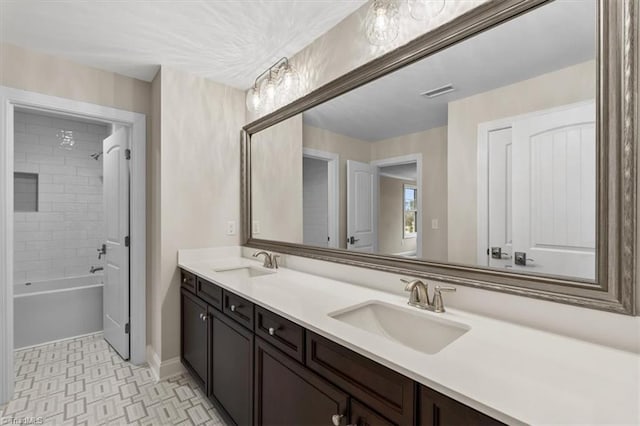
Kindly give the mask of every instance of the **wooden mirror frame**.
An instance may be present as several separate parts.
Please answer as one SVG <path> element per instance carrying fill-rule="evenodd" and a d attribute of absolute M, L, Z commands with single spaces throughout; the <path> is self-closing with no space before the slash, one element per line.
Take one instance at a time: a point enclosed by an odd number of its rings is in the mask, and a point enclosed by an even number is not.
<path fill-rule="evenodd" d="M 638 2 L 633 0 L 598 0 L 597 53 L 597 172 L 597 274 L 595 282 L 521 273 L 513 273 L 474 266 L 401 258 L 385 255 L 364 253 L 252 238 L 251 185 L 251 136 L 256 133 L 331 99 L 547 3 L 554 0 L 490 0 L 408 43 L 330 82 L 299 99 L 245 126 L 241 136 L 241 182 L 242 238 L 245 246 L 432 280 L 468 286 L 631 315 L 635 315 L 634 290 L 638 265 L 637 242 L 637 125 L 638 111 L 637 96 Z"/>

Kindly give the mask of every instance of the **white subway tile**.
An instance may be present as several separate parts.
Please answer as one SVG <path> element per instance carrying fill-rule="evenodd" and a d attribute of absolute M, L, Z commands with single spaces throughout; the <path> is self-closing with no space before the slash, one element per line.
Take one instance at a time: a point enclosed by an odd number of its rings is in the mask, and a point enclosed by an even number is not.
<path fill-rule="evenodd" d="M 39 182 L 39 190 L 41 195 L 45 193 L 61 193 L 65 192 L 65 186 L 61 184 L 53 184 L 43 183 Z M 45 202 L 50 201 L 55 201 L 53 200 L 48 200 L 40 198 Z M 54 200 L 57 201 L 59 200 Z"/>
<path fill-rule="evenodd" d="M 38 176 L 38 183 L 41 184 L 49 184 L 53 183 L 53 175 L 45 174 L 40 173 Z"/>
<path fill-rule="evenodd" d="M 78 249 L 91 247 L 96 248 L 100 247 L 102 243 L 102 240 L 96 239 L 84 239 L 80 240 L 65 240 L 62 245 L 66 248 L 74 248 Z"/>
<path fill-rule="evenodd" d="M 24 283 L 26 280 L 26 273 L 24 272 L 18 272 L 14 271 L 14 284 L 17 283 Z"/>
<path fill-rule="evenodd" d="M 53 178 L 54 183 L 65 184 L 75 184 L 84 185 L 88 184 L 89 178 L 86 176 L 64 175 L 54 175 Z"/>
<path fill-rule="evenodd" d="M 39 169 L 41 173 L 55 174 L 62 175 L 75 175 L 77 170 L 76 167 L 71 166 L 49 165 L 41 165 Z"/>
<path fill-rule="evenodd" d="M 76 195 L 71 193 L 72 194 L 66 193 L 41 193 L 39 196 L 39 200 L 43 202 L 62 203 L 68 203 L 76 201 Z"/>
<path fill-rule="evenodd" d="M 14 151 L 14 161 L 19 162 L 25 162 L 26 160 L 26 154 L 27 153 Z"/>
<path fill-rule="evenodd" d="M 73 256 L 55 260 L 57 264 L 63 266 L 82 266 L 86 265 L 88 271 L 90 266 L 94 263 L 98 263 L 99 262 L 94 262 L 94 258 L 90 258 L 89 256 Z"/>
<path fill-rule="evenodd" d="M 68 226 L 67 222 L 40 222 L 39 225 L 41 231 L 58 231 L 67 230 Z"/>
<path fill-rule="evenodd" d="M 16 172 L 27 173 L 38 173 L 40 169 L 38 164 L 29 163 L 23 162 L 15 162 L 14 165 L 14 171 Z"/>
<path fill-rule="evenodd" d="M 86 212 L 88 209 L 88 203 L 72 203 L 52 202 L 52 211 L 57 212 L 72 212 L 77 213 Z"/>
<path fill-rule="evenodd" d="M 103 180 L 102 176 L 97 176 L 99 177 L 88 177 L 88 184 L 90 185 L 94 185 L 102 187 L 103 185 Z"/>
<path fill-rule="evenodd" d="M 65 247 L 64 242 L 58 241 L 48 240 L 50 241 L 30 241 L 25 243 L 26 250 L 59 250 Z"/>
<path fill-rule="evenodd" d="M 78 121 L 61 118 L 53 118 L 50 125 L 55 128 L 74 131 L 83 132 L 87 132 L 87 123 Z"/>
<path fill-rule="evenodd" d="M 57 240 L 72 240 L 87 239 L 87 231 L 79 230 L 81 231 L 70 231 L 66 230 L 64 231 L 52 231 L 52 239 Z"/>
<path fill-rule="evenodd" d="M 102 186 L 92 185 L 80 185 L 66 184 L 64 189 L 66 193 L 85 194 L 102 194 Z"/>
<path fill-rule="evenodd" d="M 53 117 L 32 112 L 21 112 L 21 120 L 28 124 L 34 124 L 51 127 L 52 123 Z"/>
<path fill-rule="evenodd" d="M 87 210 L 90 212 L 99 212 L 104 210 L 104 207 L 102 203 L 88 203 L 87 206 Z"/>
<path fill-rule="evenodd" d="M 60 267 L 52 267 L 46 270 L 36 271 L 27 271 L 26 276 L 26 282 L 35 282 L 63 278 L 65 277 L 64 268 Z"/>
<path fill-rule="evenodd" d="M 40 252 L 36 250 L 20 251 L 16 250 L 14 254 L 14 262 L 24 262 L 35 261 L 40 259 L 40 255 L 39 257 Z"/>
<path fill-rule="evenodd" d="M 64 220 L 64 214 L 60 213 L 38 212 L 39 213 L 26 213 L 26 221 L 49 222 L 59 222 Z"/>
<path fill-rule="evenodd" d="M 35 231 L 39 231 L 40 229 L 40 224 L 37 222 L 15 222 L 14 225 L 14 231 L 17 232 Z"/>
<path fill-rule="evenodd" d="M 76 256 L 76 249 L 58 249 L 56 250 L 42 250 L 38 252 L 40 259 L 55 259 L 68 258 L 72 258 Z"/>
<path fill-rule="evenodd" d="M 23 242 L 14 241 L 14 250 L 19 251 L 25 250 L 26 248 L 26 244 L 27 243 Z"/>
<path fill-rule="evenodd" d="M 51 212 L 52 210 L 52 203 L 48 202 L 39 202 L 38 210 L 41 212 Z"/>
<path fill-rule="evenodd" d="M 77 175 L 80 176 L 92 176 L 96 177 L 102 175 L 102 169 L 84 168 L 79 167 L 78 169 L 77 167 Z"/>
<path fill-rule="evenodd" d="M 105 125 L 91 124 L 90 122 L 87 127 L 88 132 L 99 136 L 107 137 L 109 134 L 109 126 Z"/>
<path fill-rule="evenodd" d="M 22 261 L 18 262 L 18 261 L 14 262 L 14 270 L 18 272 L 23 272 L 39 270 L 45 270 L 51 267 L 51 260 L 32 260 L 30 261 Z"/>
<path fill-rule="evenodd" d="M 23 241 L 27 242 L 34 241 L 44 241 L 51 240 L 52 236 L 51 232 L 47 231 L 31 231 L 27 232 L 15 232 L 14 237 L 15 241 Z"/>
<path fill-rule="evenodd" d="M 102 162 L 94 160 L 90 158 L 76 158 L 67 156 L 64 159 L 65 164 L 67 165 L 85 168 L 90 169 L 95 169 L 102 172 Z"/>
<path fill-rule="evenodd" d="M 15 152 L 28 153 L 33 153 L 47 155 L 53 155 L 53 148 L 37 144 L 29 143 L 15 143 L 14 150 Z"/>
<path fill-rule="evenodd" d="M 56 157 L 49 154 L 45 154 L 28 152 L 26 155 L 26 161 L 32 163 L 44 164 L 51 165 L 65 165 L 65 158 L 61 157 Z"/>
<path fill-rule="evenodd" d="M 27 133 L 16 133 L 14 136 L 14 142 L 15 146 L 18 146 L 23 144 L 38 145 L 40 139 L 38 135 Z"/>
<path fill-rule="evenodd" d="M 68 266 L 64 267 L 64 273 L 65 277 L 71 277 L 84 276 L 89 274 L 91 265 L 83 265 L 81 266 Z"/>
<path fill-rule="evenodd" d="M 75 194 L 76 200 L 76 202 L 96 203 L 100 203 L 101 207 L 103 202 L 103 198 L 102 194 L 97 195 L 91 194 L 77 194 L 76 196 Z"/>
<path fill-rule="evenodd" d="M 26 213 L 24 212 L 15 212 L 14 215 L 14 222 L 21 222 L 26 221 Z"/>

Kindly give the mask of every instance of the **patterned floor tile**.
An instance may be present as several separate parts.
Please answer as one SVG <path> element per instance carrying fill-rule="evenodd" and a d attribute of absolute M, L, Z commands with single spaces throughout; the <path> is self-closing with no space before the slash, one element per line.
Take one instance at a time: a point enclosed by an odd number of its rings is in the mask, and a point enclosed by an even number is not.
<path fill-rule="evenodd" d="M 14 398 L 7 404 L 0 406 L 0 424 L 12 424 L 40 419 L 42 424 L 87 426 L 102 425 L 154 425 L 200 425 L 225 426 L 220 416 L 193 379 L 187 373 L 156 383 L 148 367 L 136 366 L 122 360 L 117 354 L 103 339 L 101 333 L 17 351 L 15 355 L 16 380 Z"/>

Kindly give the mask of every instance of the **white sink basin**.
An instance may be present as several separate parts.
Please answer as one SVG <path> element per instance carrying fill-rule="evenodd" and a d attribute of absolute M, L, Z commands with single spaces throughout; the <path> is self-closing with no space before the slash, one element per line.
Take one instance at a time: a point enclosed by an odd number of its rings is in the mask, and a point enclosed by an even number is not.
<path fill-rule="evenodd" d="M 240 278 L 252 278 L 260 276 L 267 275 L 275 273 L 275 271 L 271 271 L 264 269 L 254 267 L 250 266 L 236 266 L 233 267 L 214 269 L 215 272 L 223 274 L 227 277 Z"/>
<path fill-rule="evenodd" d="M 470 330 L 469 326 L 445 319 L 436 317 L 420 311 L 415 308 L 405 308 L 377 301 L 370 301 L 359 305 L 349 307 L 329 314 L 333 318 L 361 329 L 387 338 L 408 347 L 427 354 L 435 354 Z"/>

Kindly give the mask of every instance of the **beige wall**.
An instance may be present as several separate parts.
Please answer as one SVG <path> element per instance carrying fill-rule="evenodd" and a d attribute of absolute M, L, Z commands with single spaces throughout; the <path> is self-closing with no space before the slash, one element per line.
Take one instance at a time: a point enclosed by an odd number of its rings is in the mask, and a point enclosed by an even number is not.
<path fill-rule="evenodd" d="M 339 235 L 338 247 L 346 250 L 347 226 L 347 179 L 346 164 L 347 160 L 352 160 L 362 162 L 369 163 L 371 158 L 371 144 L 368 142 L 352 138 L 323 129 L 307 125 L 303 125 L 303 140 L 304 148 L 308 148 L 338 154 L 339 158 Z"/>
<path fill-rule="evenodd" d="M 422 154 L 422 196 L 419 201 L 422 217 L 420 225 L 422 230 L 422 258 L 437 261 L 446 261 L 447 247 L 447 127 L 440 127 L 425 131 L 376 142 L 371 145 L 371 160 L 378 160 L 412 154 Z M 433 219 L 437 219 L 439 223 L 438 229 L 432 229 L 431 223 Z"/>
<path fill-rule="evenodd" d="M 448 116 L 448 208 L 449 215 L 448 228 L 448 258 L 450 262 L 473 264 L 476 259 L 477 221 L 476 205 L 477 201 L 477 140 L 478 124 L 485 122 L 551 108 L 594 98 L 596 93 L 595 80 L 595 61 L 589 61 L 584 63 L 449 103 Z"/>
<path fill-rule="evenodd" d="M 160 149 L 160 249 L 159 280 L 152 283 L 151 329 L 153 348 L 163 361 L 179 356 L 180 347 L 179 312 L 179 272 L 177 268 L 177 251 L 181 249 L 236 245 L 240 244 L 239 235 L 226 236 L 227 222 L 232 220 L 238 223 L 240 214 L 240 153 L 239 132 L 245 120 L 244 96 L 242 91 L 173 69 L 163 67 L 160 76 L 160 108 L 161 126 Z"/>
<path fill-rule="evenodd" d="M 0 43 L 0 84 L 6 86 L 29 91 L 107 106 L 145 114 L 149 114 L 150 108 L 150 83 L 82 65 L 60 58 L 8 44 Z"/>
<path fill-rule="evenodd" d="M 302 115 L 297 115 L 254 135 L 251 148 L 252 172 L 252 220 L 259 223 L 259 233 L 253 234 L 256 238 L 297 243 L 303 243 L 302 156 Z"/>
<path fill-rule="evenodd" d="M 416 251 L 416 237 L 404 239 L 403 235 L 403 196 L 405 184 L 415 185 L 415 181 L 410 181 L 387 177 L 388 176 L 380 176 L 379 181 L 378 225 L 378 253 L 393 254 Z"/>

